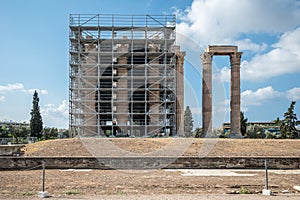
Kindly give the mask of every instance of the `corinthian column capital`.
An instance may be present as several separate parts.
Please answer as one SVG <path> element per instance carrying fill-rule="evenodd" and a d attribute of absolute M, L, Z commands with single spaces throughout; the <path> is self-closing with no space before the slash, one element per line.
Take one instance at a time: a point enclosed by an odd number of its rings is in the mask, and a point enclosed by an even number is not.
<path fill-rule="evenodd" d="M 177 60 L 178 63 L 183 64 L 184 63 L 184 59 L 186 54 L 186 52 L 176 52 Z"/>
<path fill-rule="evenodd" d="M 205 52 L 201 54 L 200 57 L 202 61 L 203 64 L 208 63 L 212 63 L 212 60 L 213 54 L 209 52 Z"/>
<path fill-rule="evenodd" d="M 241 58 L 242 54 L 242 52 L 237 52 L 233 54 L 230 54 L 230 61 L 231 65 L 240 65 Z"/>

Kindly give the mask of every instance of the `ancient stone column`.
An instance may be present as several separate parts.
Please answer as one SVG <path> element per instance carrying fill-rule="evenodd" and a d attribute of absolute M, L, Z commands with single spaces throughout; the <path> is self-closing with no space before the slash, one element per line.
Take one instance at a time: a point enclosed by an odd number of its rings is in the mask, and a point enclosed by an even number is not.
<path fill-rule="evenodd" d="M 114 127 L 120 130 L 117 131 L 123 131 L 121 132 L 127 133 L 127 127 L 126 127 L 128 119 L 128 115 L 125 114 L 128 113 L 128 86 L 127 75 L 128 77 L 128 72 L 126 67 L 119 67 L 117 70 L 117 76 L 119 77 L 118 82 L 115 82 L 113 87 L 117 88 L 116 89 L 116 93 L 117 99 L 112 101 L 114 101 L 114 111 L 116 118 L 118 127 Z M 126 56 L 122 56 L 118 58 L 118 65 L 124 64 L 125 66 L 127 63 L 127 58 Z"/>
<path fill-rule="evenodd" d="M 210 135 L 212 132 L 212 58 L 213 54 L 208 52 L 204 52 L 204 53 L 200 55 L 202 62 L 202 70 L 203 68 L 202 77 L 202 120 L 203 134 L 206 135 Z"/>
<path fill-rule="evenodd" d="M 176 61 L 177 59 L 176 66 L 176 123 L 177 135 L 180 136 L 184 136 L 184 67 L 183 69 L 184 62 L 184 58 L 186 54 L 185 52 L 180 52 L 179 49 L 178 50 L 176 53 Z"/>
<path fill-rule="evenodd" d="M 243 52 L 237 52 L 233 54 L 230 54 L 231 72 L 231 84 L 230 97 L 231 95 L 230 102 L 230 117 L 231 131 L 229 137 L 232 138 L 239 138 L 241 137 L 240 128 L 240 61 L 242 53 Z"/>
<path fill-rule="evenodd" d="M 96 52 L 97 50 L 96 45 L 94 44 L 85 44 L 85 46 L 84 50 L 87 56 L 85 57 L 84 61 L 84 65 L 81 66 L 82 75 L 81 80 L 83 84 L 82 87 L 81 94 L 83 95 L 81 105 L 83 105 L 82 109 L 84 114 L 82 118 L 83 124 L 81 124 L 84 128 L 84 135 L 82 136 L 88 137 L 92 137 L 98 135 L 97 124 L 97 116 L 94 108 L 95 108 L 96 99 L 95 98 L 95 93 L 91 92 L 91 89 L 94 90 L 97 88 L 97 67 L 96 69 L 97 57 L 93 54 L 88 52 Z M 87 36 L 86 38 L 91 40 L 94 38 L 91 36 Z"/>
<path fill-rule="evenodd" d="M 150 119 L 149 120 L 149 125 L 151 125 L 147 127 L 147 132 L 144 134 L 157 135 L 159 134 L 159 130 L 157 127 L 159 124 L 160 119 L 159 117 L 160 93 L 159 89 L 160 87 L 159 83 L 155 77 L 159 77 L 160 75 L 159 69 L 157 66 L 159 63 L 159 59 L 155 59 L 155 57 L 149 57 L 151 60 L 151 67 L 149 64 L 148 68 L 147 77 L 149 86 L 148 90 L 148 94 L 147 94 L 149 98 L 148 104 L 149 108 L 149 113 L 148 115 Z"/>

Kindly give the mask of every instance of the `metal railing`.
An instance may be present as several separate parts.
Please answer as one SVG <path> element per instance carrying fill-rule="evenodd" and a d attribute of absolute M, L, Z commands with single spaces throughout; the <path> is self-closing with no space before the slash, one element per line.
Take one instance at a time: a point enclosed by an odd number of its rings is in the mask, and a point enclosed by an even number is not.
<path fill-rule="evenodd" d="M 87 27 L 92 26 L 115 27 L 122 27 L 130 25 L 133 27 L 175 27 L 176 22 L 176 18 L 175 15 L 122 15 L 102 14 L 70 14 L 70 26 L 78 26 Z"/>

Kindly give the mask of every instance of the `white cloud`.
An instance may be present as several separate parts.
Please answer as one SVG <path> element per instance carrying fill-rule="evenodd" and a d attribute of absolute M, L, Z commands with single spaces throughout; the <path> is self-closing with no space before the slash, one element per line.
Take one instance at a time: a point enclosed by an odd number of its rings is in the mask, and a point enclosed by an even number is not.
<path fill-rule="evenodd" d="M 272 46 L 274 47 L 272 50 L 265 54 L 255 56 L 250 62 L 243 62 L 241 66 L 242 79 L 254 81 L 266 79 L 277 76 L 285 74 L 300 73 L 300 28 L 293 31 L 287 32 L 281 36 L 280 40 Z"/>
<path fill-rule="evenodd" d="M 194 0 L 191 6 L 183 11 L 177 9 L 175 12 L 181 22 L 178 23 L 176 32 L 178 44 L 185 50 L 198 52 L 210 45 L 224 44 L 237 45 L 240 51 L 251 51 L 258 54 L 249 61 L 243 60 L 241 66 L 241 75 L 243 80 L 257 81 L 285 74 L 300 72 L 300 28 L 295 28 L 300 26 L 299 20 L 300 16 L 300 2 L 296 0 L 285 1 L 281 0 L 276 0 L 272 1 L 266 0 L 242 0 L 244 1 L 227 0 L 225 4 L 222 0 Z M 272 34 L 277 33 L 282 34 L 277 43 L 271 46 L 270 52 L 265 52 L 268 46 L 263 42 L 257 43 L 246 37 L 248 34 L 256 35 L 263 34 Z M 229 81 L 229 73 L 230 71 L 228 67 L 224 67 L 216 78 L 225 81 Z"/>
<path fill-rule="evenodd" d="M 293 88 L 287 91 L 286 95 L 289 100 L 293 101 L 300 100 L 300 87 L 296 88 Z"/>
<path fill-rule="evenodd" d="M 250 39 L 242 40 L 238 39 L 242 33 L 267 33 L 282 32 L 293 29 L 299 25 L 300 11 L 299 0 L 288 1 L 250 0 L 245 0 L 241 1 L 231 0 L 226 0 L 225 4 L 223 0 L 194 0 L 191 6 L 184 11 L 177 10 L 175 11 L 181 21 L 177 26 L 177 32 L 192 38 L 204 46 L 208 44 L 241 44 L 241 50 L 248 50 L 257 51 L 264 50 L 266 46 L 264 43 L 260 44 L 253 43 Z M 178 38 L 179 42 L 180 44 L 180 38 Z"/>
<path fill-rule="evenodd" d="M 26 92 L 32 94 L 35 92 L 33 91 L 37 91 L 38 93 L 43 95 L 48 94 L 48 91 L 43 89 L 29 89 L 24 92 Z"/>
<path fill-rule="evenodd" d="M 48 91 L 43 89 L 39 91 L 41 92 L 40 93 L 44 95 L 49 93 L 48 92 Z"/>
<path fill-rule="evenodd" d="M 255 91 L 250 90 L 246 90 L 241 93 L 241 109 L 243 112 L 247 112 L 253 106 L 260 106 L 269 101 L 275 100 L 276 99 L 281 98 L 281 99 L 286 97 L 291 100 L 295 100 L 300 99 L 300 88 L 295 88 L 285 91 L 281 92 L 276 90 L 271 86 L 267 86 L 267 87 L 260 88 Z M 226 100 L 227 104 L 226 103 L 227 108 L 229 108 L 230 100 Z"/>
<path fill-rule="evenodd" d="M 20 91 L 24 90 L 24 88 L 23 84 L 19 83 L 13 83 L 15 84 L 0 85 L 0 93 L 3 93 L 16 90 L 22 90 Z"/>
<path fill-rule="evenodd" d="M 4 102 L 5 100 L 5 96 L 0 96 L 0 102 Z"/>
<path fill-rule="evenodd" d="M 247 39 L 240 40 L 235 42 L 235 45 L 237 45 L 240 51 L 241 50 L 245 50 L 243 51 L 247 50 L 257 52 L 262 52 L 266 50 L 267 46 L 267 44 L 263 43 L 261 45 L 253 43 L 250 39 L 246 38 Z"/>
<path fill-rule="evenodd" d="M 267 100 L 268 100 L 280 97 L 282 96 L 282 93 L 275 90 L 274 90 L 272 86 L 266 86 L 268 87 L 260 88 L 256 91 L 248 90 L 247 90 L 241 93 L 241 97 L 242 103 L 244 106 L 255 105 L 260 105 Z"/>
<path fill-rule="evenodd" d="M 244 112 L 248 111 L 250 106 L 259 106 L 269 101 L 274 100 L 279 98 L 282 99 L 286 98 L 289 100 L 293 101 L 300 100 L 300 87 L 293 88 L 286 91 L 281 92 L 276 90 L 271 86 L 267 86 L 267 87 L 257 89 L 256 91 L 248 90 L 243 91 L 241 94 L 241 110 Z M 230 100 L 225 100 L 224 104 L 228 109 Z M 220 105 L 218 108 L 220 109 Z"/>
<path fill-rule="evenodd" d="M 60 128 L 67 128 L 68 126 L 68 103 L 65 99 L 59 106 L 56 106 L 52 104 L 47 104 L 46 106 L 42 107 L 41 108 L 41 113 L 44 121 L 44 125 L 47 126 L 51 127 L 54 126 Z"/>
<path fill-rule="evenodd" d="M 253 57 L 251 61 L 242 61 L 241 66 L 241 80 L 260 81 L 274 77 L 286 74 L 300 73 L 300 28 L 298 28 L 293 31 L 287 32 L 281 36 L 278 42 L 272 46 L 274 48 L 265 54 L 259 54 Z M 224 81 L 229 82 L 230 78 L 230 71 L 229 67 L 223 67 L 216 76 L 216 79 Z"/>
<path fill-rule="evenodd" d="M 13 91 L 19 91 L 31 94 L 33 94 L 35 90 L 39 93 L 44 95 L 49 93 L 48 92 L 48 91 L 44 89 L 26 89 L 22 83 L 14 83 L 12 84 L 0 85 L 0 93 L 5 93 Z"/>
<path fill-rule="evenodd" d="M 231 72 L 229 67 L 224 67 L 220 70 L 219 70 L 215 73 L 214 74 L 213 79 L 221 82 L 229 82 L 230 80 L 230 72 Z"/>

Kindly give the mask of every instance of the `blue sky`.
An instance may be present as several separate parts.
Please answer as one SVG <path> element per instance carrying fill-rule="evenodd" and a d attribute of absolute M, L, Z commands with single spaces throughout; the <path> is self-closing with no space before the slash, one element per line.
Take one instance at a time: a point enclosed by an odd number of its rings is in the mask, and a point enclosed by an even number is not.
<path fill-rule="evenodd" d="M 240 51 L 244 52 L 242 57 L 241 74 L 242 109 L 250 121 L 270 121 L 282 116 L 292 100 L 300 100 L 300 0 L 294 0 L 228 0 L 224 1 L 220 0 L 136 0 L 129 1 L 115 0 L 1 0 L 0 7 L 1 30 L 0 35 L 0 67 L 1 71 L 0 88 L 0 120 L 26 121 L 30 119 L 30 110 L 32 106 L 32 97 L 34 89 L 39 90 L 40 104 L 44 125 L 68 128 L 68 55 L 69 14 L 75 13 L 96 14 L 177 14 L 177 42 L 187 54 L 185 61 L 185 104 L 191 106 L 195 122 L 195 127 L 201 126 L 201 61 L 199 56 L 207 46 L 215 44 L 238 45 Z M 214 57 L 213 70 L 213 94 L 214 126 L 219 127 L 223 121 L 229 121 L 229 57 Z M 300 118 L 300 101 L 296 105 L 295 112 Z"/>

